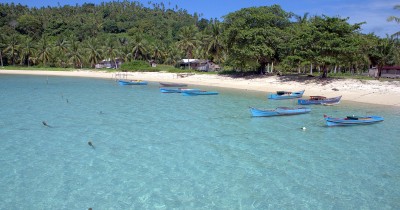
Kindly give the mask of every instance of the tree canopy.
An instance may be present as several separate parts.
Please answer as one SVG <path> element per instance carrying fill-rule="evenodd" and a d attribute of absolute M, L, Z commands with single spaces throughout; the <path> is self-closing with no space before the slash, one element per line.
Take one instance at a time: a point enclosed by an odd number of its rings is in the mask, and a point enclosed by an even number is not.
<path fill-rule="evenodd" d="M 292 71 L 305 73 L 306 69 L 321 71 L 324 77 L 330 71 L 355 72 L 366 69 L 371 65 L 392 65 L 399 64 L 399 42 L 395 37 L 380 38 L 373 34 L 362 34 L 360 30 L 363 23 L 352 24 L 348 23 L 348 18 L 321 16 L 309 16 L 308 13 L 300 15 L 285 11 L 278 5 L 244 8 L 225 15 L 222 20 L 202 18 L 198 13 L 190 14 L 185 9 L 173 8 L 166 8 L 164 4 L 149 2 L 147 6 L 138 2 L 125 0 L 97 4 L 85 3 L 81 5 L 52 7 L 32 8 L 19 4 L 0 4 L 0 57 L 1 65 L 14 65 L 86 68 L 94 68 L 95 64 L 104 59 L 115 60 L 119 58 L 125 61 L 142 60 L 154 60 L 158 62 L 173 65 L 183 58 L 192 58 L 207 59 L 218 63 L 226 69 L 230 69 L 240 72 L 253 72 L 264 73 L 268 64 L 275 64 L 279 71 Z M 397 17 L 389 17 L 388 20 L 399 21 Z"/>

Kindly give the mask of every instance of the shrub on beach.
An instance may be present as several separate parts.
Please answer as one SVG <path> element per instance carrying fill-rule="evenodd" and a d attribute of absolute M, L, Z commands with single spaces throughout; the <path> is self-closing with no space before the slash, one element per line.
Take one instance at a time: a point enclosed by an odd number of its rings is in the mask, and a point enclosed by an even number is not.
<path fill-rule="evenodd" d="M 153 67 L 151 67 L 149 63 L 145 61 L 137 60 L 129 62 L 127 62 L 123 63 L 120 68 L 122 69 L 120 70 L 131 71 L 159 71 Z"/>

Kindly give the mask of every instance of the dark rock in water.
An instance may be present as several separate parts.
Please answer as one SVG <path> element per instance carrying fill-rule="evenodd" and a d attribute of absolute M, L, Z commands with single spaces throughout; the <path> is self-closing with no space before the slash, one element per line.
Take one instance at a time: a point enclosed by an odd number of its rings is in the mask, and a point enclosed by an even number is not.
<path fill-rule="evenodd" d="M 95 147 L 91 141 L 89 141 L 88 144 L 90 146 L 94 149 L 95 149 Z"/>
<path fill-rule="evenodd" d="M 47 127 L 52 127 L 45 122 L 45 121 L 42 121 L 42 124 Z"/>

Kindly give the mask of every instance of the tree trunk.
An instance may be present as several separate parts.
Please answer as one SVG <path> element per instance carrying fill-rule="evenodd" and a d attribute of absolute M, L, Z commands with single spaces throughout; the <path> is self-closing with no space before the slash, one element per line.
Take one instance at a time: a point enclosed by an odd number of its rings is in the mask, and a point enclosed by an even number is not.
<path fill-rule="evenodd" d="M 267 64 L 266 62 L 260 62 L 260 74 L 261 74 L 265 75 L 266 71 L 265 72 Z"/>
<path fill-rule="evenodd" d="M 311 62 L 310 67 L 310 75 L 314 74 L 313 73 L 313 64 Z"/>
<path fill-rule="evenodd" d="M 297 66 L 298 70 L 298 74 L 301 74 L 302 66 L 301 68 L 301 64 L 302 63 L 298 62 L 298 68 Z"/>
<path fill-rule="evenodd" d="M 2 50 L 0 48 L 0 57 L 1 67 L 3 67 L 3 63 Z"/>
<path fill-rule="evenodd" d="M 323 78 L 327 78 L 327 74 L 328 74 L 326 65 L 323 65 L 323 72 L 321 77 Z"/>
<path fill-rule="evenodd" d="M 271 66 L 271 74 L 273 71 L 273 66 L 274 66 L 272 61 Z"/>
<path fill-rule="evenodd" d="M 134 60 L 136 60 L 138 55 L 138 50 L 136 50 L 135 53 Z"/>
<path fill-rule="evenodd" d="M 382 70 L 383 66 L 379 65 L 378 64 L 378 69 L 377 78 L 380 79 L 382 72 Z"/>

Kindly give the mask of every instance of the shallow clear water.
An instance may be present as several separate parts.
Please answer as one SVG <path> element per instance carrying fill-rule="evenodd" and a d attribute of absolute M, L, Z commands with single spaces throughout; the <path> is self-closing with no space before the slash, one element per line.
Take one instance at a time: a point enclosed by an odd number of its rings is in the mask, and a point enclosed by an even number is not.
<path fill-rule="evenodd" d="M 0 209 L 124 209 L 400 209 L 400 112 L 398 108 L 378 106 L 343 101 L 338 107 L 312 106 L 312 113 L 288 117 L 250 118 L 249 106 L 268 108 L 294 105 L 295 101 L 268 101 L 263 93 L 210 88 L 204 89 L 221 91 L 219 96 L 200 96 L 194 97 L 160 93 L 156 82 L 145 86 L 119 86 L 112 80 L 61 77 L 0 75 L 0 190 Z M 384 122 L 371 125 L 347 127 L 324 127 L 323 114 L 341 117 L 352 114 L 359 115 L 379 115 L 385 118 Z M 95 150 L 88 145 L 88 141 L 93 141 Z M 46 121 L 51 127 L 44 127 L 41 121 Z"/>

